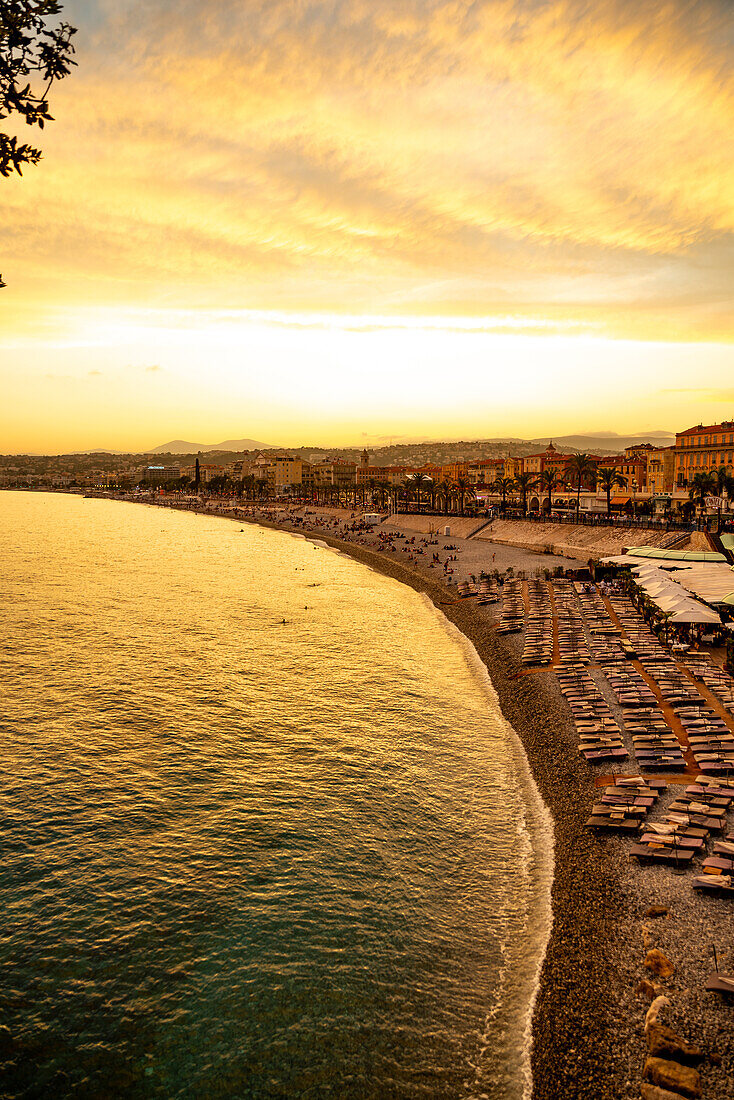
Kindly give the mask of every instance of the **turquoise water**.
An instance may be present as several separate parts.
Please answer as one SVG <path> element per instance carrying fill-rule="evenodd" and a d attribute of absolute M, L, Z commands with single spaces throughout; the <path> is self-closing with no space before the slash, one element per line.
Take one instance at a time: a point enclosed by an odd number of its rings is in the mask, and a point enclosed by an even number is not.
<path fill-rule="evenodd" d="M 490 686 L 470 647 L 420 595 L 338 554 L 283 533 L 151 507 L 54 494 L 0 493 L 2 576 L 2 902 L 0 1012 L 3 1097 L 521 1097 L 527 1088 L 527 1014 L 547 929 L 549 867 L 547 819 Z"/>

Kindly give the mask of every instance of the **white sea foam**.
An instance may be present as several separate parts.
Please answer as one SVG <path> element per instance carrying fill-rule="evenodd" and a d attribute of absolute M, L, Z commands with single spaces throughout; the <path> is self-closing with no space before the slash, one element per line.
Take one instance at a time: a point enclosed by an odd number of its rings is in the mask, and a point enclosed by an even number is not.
<path fill-rule="evenodd" d="M 536 785 L 525 750 L 518 735 L 502 714 L 499 698 L 486 666 L 471 641 L 435 605 L 426 594 L 421 593 L 421 598 L 435 614 L 446 630 L 462 648 L 468 662 L 492 704 L 491 710 L 500 714 L 513 758 L 522 796 L 518 801 L 517 833 L 522 845 L 521 865 L 527 877 L 529 899 L 533 911 L 527 914 L 534 926 L 531 939 L 535 952 L 535 963 L 530 997 L 524 1017 L 522 1046 L 523 1100 L 530 1100 L 532 1093 L 531 1053 L 532 1049 L 532 1020 L 542 966 L 552 927 L 551 887 L 554 867 L 554 837 L 553 818 Z M 501 968 L 498 993 L 487 1015 L 487 1025 L 498 1014 L 506 986 L 507 966 Z"/>

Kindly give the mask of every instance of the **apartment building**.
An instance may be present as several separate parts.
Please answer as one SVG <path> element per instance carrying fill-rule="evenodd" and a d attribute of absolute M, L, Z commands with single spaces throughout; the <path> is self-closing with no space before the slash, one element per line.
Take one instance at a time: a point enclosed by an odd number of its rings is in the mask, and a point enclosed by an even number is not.
<path fill-rule="evenodd" d="M 505 462 L 504 458 L 491 458 L 489 459 L 478 459 L 468 463 L 466 477 L 474 487 L 481 486 L 491 486 L 496 479 L 504 476 Z"/>
<path fill-rule="evenodd" d="M 404 467 L 403 480 L 417 474 L 430 478 L 437 486 L 444 478 L 442 471 L 444 468 L 440 466 L 429 463 L 425 463 L 419 466 L 408 466 Z"/>
<path fill-rule="evenodd" d="M 141 481 L 153 484 L 160 484 L 171 481 L 179 480 L 182 475 L 180 466 L 149 465 L 142 470 Z"/>
<path fill-rule="evenodd" d="M 670 495 L 673 491 L 675 464 L 675 447 L 672 445 L 668 447 L 653 449 L 647 452 L 647 469 L 646 480 L 648 493 L 652 496 Z"/>
<path fill-rule="evenodd" d="M 370 465 L 357 467 L 356 472 L 357 485 L 365 484 L 373 481 L 376 483 L 386 483 L 390 485 L 400 485 L 405 479 L 407 475 L 407 467 L 403 466 L 380 466 Z"/>
<path fill-rule="evenodd" d="M 734 466 L 734 421 L 726 421 L 719 424 L 705 426 L 701 424 L 676 434 L 675 453 L 674 481 L 676 489 L 687 489 L 698 472 L 711 472 L 724 465 L 731 471 Z"/>
<path fill-rule="evenodd" d="M 200 483 L 205 484 L 216 477 L 225 475 L 228 469 L 223 465 L 204 463 L 200 463 L 199 469 Z M 193 464 L 180 467 L 180 475 L 188 477 L 193 481 L 196 475 L 196 466 Z"/>
<path fill-rule="evenodd" d="M 346 488 L 355 485 L 357 467 L 354 462 L 336 458 L 332 458 L 313 464 L 312 469 L 314 487 L 332 485 L 341 488 Z"/>
<path fill-rule="evenodd" d="M 448 481 L 453 484 L 460 479 L 467 479 L 468 464 L 463 461 L 458 461 L 441 465 L 440 470 L 439 480 L 444 481 Z"/>
<path fill-rule="evenodd" d="M 287 454 L 270 455 L 265 471 L 267 483 L 270 490 L 277 495 L 295 486 L 300 486 L 302 482 L 303 465 L 302 460 Z"/>
<path fill-rule="evenodd" d="M 609 456 L 602 458 L 598 461 L 598 469 L 612 469 L 626 479 L 627 488 L 639 492 L 645 492 L 647 488 L 647 455 L 649 451 L 635 447 L 626 449 L 623 454 L 615 456 Z"/>
<path fill-rule="evenodd" d="M 525 456 L 523 460 L 523 472 L 530 473 L 536 476 L 548 469 L 554 469 L 561 477 L 565 470 L 566 463 L 571 456 L 558 452 L 551 440 L 544 451 Z"/>
<path fill-rule="evenodd" d="M 536 477 L 543 472 L 552 470 L 556 475 L 559 482 L 569 477 L 569 482 L 574 481 L 570 467 L 574 457 L 574 453 L 566 453 L 557 451 L 552 440 L 544 451 L 525 456 L 522 460 L 522 468 L 523 472 L 532 474 Z M 592 491 L 595 487 L 591 479 L 586 478 L 582 484 L 582 488 Z M 589 455 L 590 459 L 597 465 L 601 460 L 593 455 Z M 507 476 L 518 476 L 515 472 Z"/>

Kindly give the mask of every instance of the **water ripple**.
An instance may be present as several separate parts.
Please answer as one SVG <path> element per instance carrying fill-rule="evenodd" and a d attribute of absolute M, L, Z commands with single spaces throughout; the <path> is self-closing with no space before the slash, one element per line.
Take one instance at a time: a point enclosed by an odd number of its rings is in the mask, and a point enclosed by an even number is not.
<path fill-rule="evenodd" d="M 341 557 L 278 533 L 132 505 L 39 494 L 3 493 L 0 538 L 4 560 L 0 840 L 3 844 L 0 1018 L 3 1097 L 447 1097 L 522 1096 L 522 1027 L 537 959 L 543 874 L 529 839 L 535 809 L 495 700 L 461 647 L 415 593 Z"/>

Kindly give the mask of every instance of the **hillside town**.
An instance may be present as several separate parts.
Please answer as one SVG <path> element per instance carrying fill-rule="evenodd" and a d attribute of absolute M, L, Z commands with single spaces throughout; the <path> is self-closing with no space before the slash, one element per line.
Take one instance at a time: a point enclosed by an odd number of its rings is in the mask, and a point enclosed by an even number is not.
<path fill-rule="evenodd" d="M 426 461 L 418 465 L 375 463 L 366 449 L 357 457 L 313 455 L 313 462 L 300 453 L 268 450 L 244 451 L 227 461 L 212 461 L 210 455 L 180 457 L 165 455 L 141 462 L 141 455 L 115 456 L 119 461 L 103 462 L 99 454 L 60 456 L 32 462 L 24 455 L 0 461 L 0 487 L 74 489 L 157 490 L 263 499 L 299 499 L 322 503 L 359 503 L 386 511 L 410 510 L 466 513 L 500 510 L 504 514 L 567 514 L 690 519 L 705 510 L 724 513 L 732 496 L 734 465 L 734 420 L 712 425 L 698 424 L 678 432 L 669 447 L 641 441 L 617 454 L 595 454 L 557 448 L 552 441 L 532 453 L 519 454 L 517 445 L 494 457 L 469 458 L 459 455 L 446 462 Z"/>

